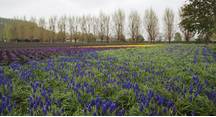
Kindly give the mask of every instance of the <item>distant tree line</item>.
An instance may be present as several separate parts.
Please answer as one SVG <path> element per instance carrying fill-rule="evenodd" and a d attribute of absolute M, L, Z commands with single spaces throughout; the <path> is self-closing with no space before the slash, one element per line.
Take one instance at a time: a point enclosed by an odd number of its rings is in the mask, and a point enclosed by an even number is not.
<path fill-rule="evenodd" d="M 174 24 L 175 19 L 175 15 L 173 10 L 169 8 L 165 9 L 163 17 L 163 33 L 159 33 L 159 20 L 155 12 L 151 7 L 145 10 L 145 12 L 143 16 L 136 11 L 138 10 L 131 10 L 127 17 L 123 9 L 117 9 L 114 13 L 110 15 L 100 11 L 98 17 L 91 15 L 91 14 L 79 16 L 75 15 L 71 15 L 67 16 L 66 14 L 58 18 L 56 15 L 50 17 L 47 22 L 44 18 L 35 19 L 37 18 L 32 16 L 28 22 L 25 16 L 19 17 L 15 17 L 12 19 L 8 19 L 0 18 L 0 32 L 1 38 L 11 41 L 14 39 L 19 39 L 23 41 L 28 38 L 32 43 L 36 39 L 40 40 L 41 42 L 45 41 L 50 42 L 60 41 L 65 42 L 65 38 L 71 42 L 77 43 L 78 40 L 82 42 L 96 42 L 99 38 L 102 42 L 106 42 L 108 43 L 112 41 L 121 42 L 125 42 L 125 37 L 127 36 L 131 37 L 127 40 L 133 43 L 144 41 L 143 35 L 144 33 L 148 36 L 146 40 L 150 43 L 160 42 L 163 36 L 169 44 L 173 38 L 177 42 L 183 41 L 182 39 L 188 43 L 191 38 L 197 33 L 203 36 L 207 43 L 212 35 L 216 33 L 215 12 L 215 0 L 188 0 L 186 4 L 179 9 L 179 14 L 180 24 Z M 176 32 L 177 25 L 181 30 L 181 32 Z"/>

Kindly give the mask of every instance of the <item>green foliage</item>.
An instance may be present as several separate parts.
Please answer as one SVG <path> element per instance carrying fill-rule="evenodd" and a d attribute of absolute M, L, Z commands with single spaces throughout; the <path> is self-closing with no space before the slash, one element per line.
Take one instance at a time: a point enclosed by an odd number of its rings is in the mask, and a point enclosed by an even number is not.
<path fill-rule="evenodd" d="M 129 43 L 132 43 L 133 41 L 130 37 L 128 40 Z"/>
<path fill-rule="evenodd" d="M 21 38 L 27 39 L 31 39 L 33 37 L 32 34 L 33 28 L 34 30 L 34 38 L 38 38 L 42 36 L 41 35 L 39 29 L 40 29 L 38 25 L 34 22 L 24 20 L 16 19 L 11 19 L 1 18 L 0 16 L 0 22 L 3 22 L 0 25 L 0 36 L 1 36 L 0 38 L 4 38 L 2 37 L 4 36 L 9 39 L 23 39 Z M 51 37 L 49 33 L 52 31 L 48 30 L 44 29 L 46 30 L 44 31 L 46 36 Z M 7 27 L 6 31 L 5 28 L 5 27 Z"/>
<path fill-rule="evenodd" d="M 213 4 L 207 0 L 189 0 L 189 3 L 184 5 L 181 9 L 182 11 L 181 17 L 183 18 L 183 19 L 180 24 L 184 29 L 189 30 L 189 32 L 198 32 L 198 34 L 205 34 L 207 31 L 211 36 L 212 32 L 211 31 L 214 27 L 214 19 L 215 15 L 212 8 L 213 8 L 214 4 Z"/>
<path fill-rule="evenodd" d="M 138 36 L 138 42 L 144 42 L 145 41 L 144 37 L 140 34 Z"/>
<path fill-rule="evenodd" d="M 212 30 L 213 34 L 215 34 L 216 36 L 216 18 L 215 20 L 214 29 Z"/>
<path fill-rule="evenodd" d="M 126 35 L 122 34 L 120 36 L 120 42 L 125 42 L 125 36 Z"/>
<path fill-rule="evenodd" d="M 178 32 L 176 32 L 175 35 L 174 39 L 176 39 L 174 40 L 178 42 L 182 41 L 182 37 L 180 33 Z"/>
<path fill-rule="evenodd" d="M 94 35 L 91 33 L 90 32 L 89 37 L 90 42 L 93 42 L 94 40 Z"/>
<path fill-rule="evenodd" d="M 203 35 L 199 35 L 197 39 L 195 39 L 197 44 L 199 44 L 203 42 Z"/>

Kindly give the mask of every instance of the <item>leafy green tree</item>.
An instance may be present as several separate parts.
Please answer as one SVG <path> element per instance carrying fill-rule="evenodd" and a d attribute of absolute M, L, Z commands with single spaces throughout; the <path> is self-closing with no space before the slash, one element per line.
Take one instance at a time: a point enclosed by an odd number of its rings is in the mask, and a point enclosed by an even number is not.
<path fill-rule="evenodd" d="M 126 42 L 124 34 L 121 34 L 120 37 L 120 42 Z"/>
<path fill-rule="evenodd" d="M 30 35 L 31 33 L 30 37 L 31 41 L 32 42 L 34 38 L 34 32 L 37 26 L 36 21 L 36 17 L 31 17 L 29 25 L 30 29 Z"/>
<path fill-rule="evenodd" d="M 202 43 L 203 39 L 203 35 L 200 35 L 196 38 L 198 39 L 195 39 L 197 44 Z"/>
<path fill-rule="evenodd" d="M 186 4 L 181 8 L 182 12 L 181 17 L 182 15 L 183 19 L 180 24 L 183 28 L 188 30 L 190 32 L 196 32 L 199 34 L 205 35 L 205 40 L 207 45 L 208 44 L 209 38 L 212 33 L 212 29 L 214 28 L 215 10 L 215 0 L 189 0 L 188 3 L 189 4 Z"/>
<path fill-rule="evenodd" d="M 179 14 L 181 22 L 179 25 L 179 27 L 183 35 L 183 39 L 187 42 L 185 43 L 189 43 L 189 40 L 197 33 L 195 32 L 197 31 L 193 30 L 192 26 L 193 28 L 192 22 L 188 19 L 186 18 L 188 17 L 184 17 L 183 14 L 182 8 L 180 9 L 179 10 Z"/>
<path fill-rule="evenodd" d="M 43 18 L 41 17 L 38 22 L 38 24 L 40 28 L 40 40 L 41 42 L 45 39 L 42 38 L 44 38 L 44 34 L 46 23 L 45 18 Z"/>
<path fill-rule="evenodd" d="M 6 41 L 11 41 L 11 35 L 10 31 L 12 27 L 10 24 L 4 24 L 4 29 L 2 29 L 3 40 L 4 39 L 8 40 Z"/>
<path fill-rule="evenodd" d="M 144 37 L 140 34 L 138 34 L 137 39 L 138 42 L 144 42 L 145 41 Z"/>
<path fill-rule="evenodd" d="M 11 22 L 10 20 L 12 27 L 10 31 L 11 35 L 12 40 L 13 39 L 18 39 L 19 38 L 18 35 L 18 29 L 19 29 L 18 25 L 19 27 L 18 22 L 18 17 L 14 17 L 12 20 L 11 18 Z"/>
<path fill-rule="evenodd" d="M 129 38 L 127 39 L 128 43 L 133 43 L 133 42 L 132 38 Z"/>
<path fill-rule="evenodd" d="M 26 20 L 26 16 L 24 15 L 22 19 L 22 16 L 20 20 L 22 21 L 19 21 L 19 30 L 20 38 L 22 39 L 22 43 L 26 37 L 26 28 L 27 30 L 26 26 L 27 26 Z"/>
<path fill-rule="evenodd" d="M 178 32 L 176 32 L 174 38 L 176 42 L 178 42 L 182 41 L 182 37 L 180 33 Z"/>
<path fill-rule="evenodd" d="M 93 33 L 90 33 L 88 37 L 90 42 L 93 42 L 94 41 L 94 37 Z"/>

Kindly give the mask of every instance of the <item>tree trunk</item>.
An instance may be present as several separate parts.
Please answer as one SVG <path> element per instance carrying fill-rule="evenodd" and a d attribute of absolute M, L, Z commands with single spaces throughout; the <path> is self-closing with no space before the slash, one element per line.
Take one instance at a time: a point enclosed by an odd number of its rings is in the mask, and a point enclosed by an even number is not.
<path fill-rule="evenodd" d="M 43 42 L 43 33 L 42 31 L 41 42 Z"/>
<path fill-rule="evenodd" d="M 96 43 L 96 37 L 94 35 L 94 43 Z"/>
<path fill-rule="evenodd" d="M 83 33 L 82 36 L 82 44 L 83 42 L 84 39 L 83 38 Z"/>
<path fill-rule="evenodd" d="M 109 43 L 109 38 L 107 34 L 107 43 Z"/>
<path fill-rule="evenodd" d="M 103 35 L 101 35 L 101 41 L 103 44 Z"/>
<path fill-rule="evenodd" d="M 75 43 L 77 43 L 77 37 L 75 35 Z"/>
<path fill-rule="evenodd" d="M 206 44 L 207 46 L 209 42 L 209 36 L 207 31 L 205 36 Z"/>
<path fill-rule="evenodd" d="M 88 44 L 90 39 L 89 38 L 89 34 L 87 34 L 87 42 Z"/>
<path fill-rule="evenodd" d="M 72 32 L 71 30 L 70 42 L 71 44 L 72 42 Z"/>
<path fill-rule="evenodd" d="M 42 26 L 41 38 L 41 43 L 43 40 L 43 28 Z"/>
<path fill-rule="evenodd" d="M 33 30 L 32 33 L 31 42 L 32 42 L 34 37 L 33 36 Z"/>
<path fill-rule="evenodd" d="M 49 41 L 49 43 L 52 42 L 54 42 L 55 32 L 55 27 L 53 25 L 53 37 L 51 41 Z"/>
<path fill-rule="evenodd" d="M 64 43 L 66 38 L 65 29 L 65 24 L 64 26 L 64 32 L 63 39 L 63 43 Z"/>

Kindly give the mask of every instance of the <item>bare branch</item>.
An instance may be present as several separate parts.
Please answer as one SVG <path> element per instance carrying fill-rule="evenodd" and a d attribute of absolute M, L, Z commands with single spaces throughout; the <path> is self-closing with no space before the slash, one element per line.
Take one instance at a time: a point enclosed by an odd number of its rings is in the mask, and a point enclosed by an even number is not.
<path fill-rule="evenodd" d="M 151 7 L 149 10 L 148 8 L 145 12 L 144 19 L 143 18 L 144 27 L 146 30 L 148 34 L 148 39 L 151 43 L 153 41 L 154 44 L 155 40 L 159 33 L 159 26 L 158 19 L 155 13 Z"/>

